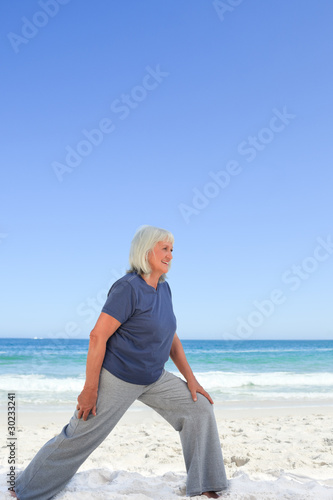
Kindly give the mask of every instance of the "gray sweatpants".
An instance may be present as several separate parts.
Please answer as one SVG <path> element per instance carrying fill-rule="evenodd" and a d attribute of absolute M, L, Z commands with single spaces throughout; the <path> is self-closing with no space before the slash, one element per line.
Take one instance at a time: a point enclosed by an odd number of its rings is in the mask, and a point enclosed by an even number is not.
<path fill-rule="evenodd" d="M 23 472 L 17 478 L 15 490 L 19 500 L 49 500 L 60 491 L 72 477 L 83 462 L 108 435 L 134 401 L 139 400 L 155 410 L 161 415 L 179 432 L 187 471 L 187 496 L 199 495 L 205 491 L 221 491 L 227 487 L 227 482 L 215 418 L 212 406 L 204 396 L 197 394 L 198 400 L 194 402 L 185 382 L 167 371 L 163 372 L 161 376 L 155 383 L 144 386 L 124 382 L 102 368 L 99 385 L 96 416 L 90 414 L 87 420 L 78 419 L 76 410 L 68 425 L 63 428 L 60 434 L 46 443 Z"/>

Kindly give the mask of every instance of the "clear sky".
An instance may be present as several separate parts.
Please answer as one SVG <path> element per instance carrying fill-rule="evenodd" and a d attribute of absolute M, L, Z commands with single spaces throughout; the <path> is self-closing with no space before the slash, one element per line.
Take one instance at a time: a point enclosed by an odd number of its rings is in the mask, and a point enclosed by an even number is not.
<path fill-rule="evenodd" d="M 296 0 L 155 1 L 3 0 L 0 5 L 2 74 L 0 258 L 1 262 L 1 337 L 52 336 L 88 337 L 103 304 L 110 285 L 127 270 L 130 240 L 138 227 L 144 223 L 167 228 L 175 234 L 174 258 L 169 277 L 180 338 L 291 338 L 332 338 L 332 305 L 333 236 L 332 225 L 332 96 L 333 2 L 326 0 L 315 2 Z"/>

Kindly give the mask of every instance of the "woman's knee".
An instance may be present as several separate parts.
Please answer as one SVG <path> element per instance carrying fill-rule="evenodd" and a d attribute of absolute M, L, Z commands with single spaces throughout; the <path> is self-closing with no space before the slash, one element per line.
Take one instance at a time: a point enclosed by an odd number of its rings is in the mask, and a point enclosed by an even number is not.
<path fill-rule="evenodd" d="M 198 414 L 203 416 L 201 417 L 210 417 L 214 415 L 213 408 L 213 406 L 206 397 L 201 394 L 197 393 L 197 400 L 193 405 L 193 410 Z"/>

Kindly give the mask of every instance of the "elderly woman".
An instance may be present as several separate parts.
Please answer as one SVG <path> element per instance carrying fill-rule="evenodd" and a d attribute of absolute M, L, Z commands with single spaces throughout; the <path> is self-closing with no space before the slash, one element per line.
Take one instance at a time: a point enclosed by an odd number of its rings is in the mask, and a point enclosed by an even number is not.
<path fill-rule="evenodd" d="M 16 494 L 19 500 L 48 500 L 58 493 L 72 477 L 83 462 L 108 435 L 134 401 L 138 400 L 157 411 L 179 432 L 187 471 L 187 495 L 193 496 L 202 494 L 210 498 L 218 498 L 218 492 L 226 488 L 227 483 L 216 423 L 212 407 L 213 400 L 197 381 L 188 363 L 181 343 L 176 333 L 176 321 L 173 311 L 170 287 L 164 279 L 171 265 L 174 237 L 166 230 L 150 226 L 142 226 L 135 235 L 130 248 L 130 270 L 111 287 L 105 304 L 90 337 L 86 368 L 86 380 L 78 401 L 75 413 L 60 434 L 45 444 L 25 470 L 19 476 L 16 483 Z M 169 355 L 187 382 L 163 369 Z"/>

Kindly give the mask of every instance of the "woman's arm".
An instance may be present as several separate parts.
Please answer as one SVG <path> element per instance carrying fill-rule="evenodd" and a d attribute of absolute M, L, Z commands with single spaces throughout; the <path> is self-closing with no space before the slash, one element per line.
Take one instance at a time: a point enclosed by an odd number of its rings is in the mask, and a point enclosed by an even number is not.
<path fill-rule="evenodd" d="M 192 395 L 193 402 L 197 400 L 196 393 L 202 393 L 213 405 L 213 401 L 209 394 L 206 392 L 196 379 L 188 362 L 182 345 L 180 340 L 176 332 L 173 341 L 170 352 L 170 356 L 172 360 L 175 364 L 180 372 L 185 378 L 187 382 L 188 387 Z"/>
<path fill-rule="evenodd" d="M 89 348 L 88 350 L 86 368 L 86 379 L 84 387 L 81 393 L 78 397 L 78 402 L 77 407 L 79 420 L 82 416 L 84 421 L 86 420 L 91 411 L 93 415 L 96 415 L 96 405 L 100 372 L 105 355 L 107 339 L 118 329 L 121 323 L 111 316 L 102 312 L 99 317 L 94 328 L 93 329 L 90 334 Z"/>

